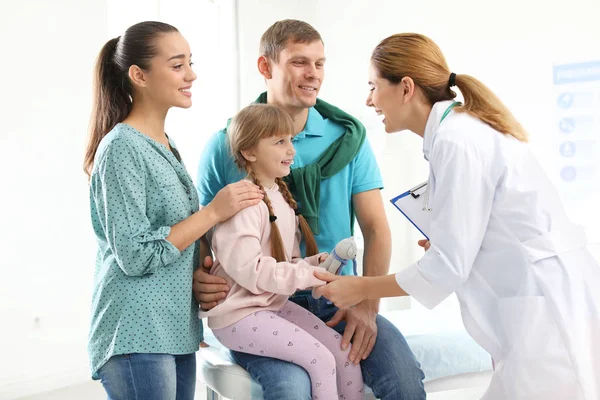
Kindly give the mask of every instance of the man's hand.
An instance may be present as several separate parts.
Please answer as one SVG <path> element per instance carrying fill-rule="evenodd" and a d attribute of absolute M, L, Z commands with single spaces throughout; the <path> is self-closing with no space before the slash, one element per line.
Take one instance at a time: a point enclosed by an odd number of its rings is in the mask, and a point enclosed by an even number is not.
<path fill-rule="evenodd" d="M 345 350 L 352 341 L 352 347 L 349 356 L 349 360 L 355 364 L 358 364 L 369 356 L 375 344 L 377 336 L 377 328 L 376 321 L 378 300 L 365 300 L 354 307 L 346 310 L 339 310 L 327 324 L 330 327 L 334 327 L 342 321 L 346 319 L 346 326 L 342 340 L 342 349 Z"/>
<path fill-rule="evenodd" d="M 204 258 L 203 265 L 194 272 L 193 277 L 193 291 L 196 301 L 199 303 L 202 310 L 207 311 L 213 308 L 217 305 L 219 300 L 224 299 L 227 295 L 229 288 L 226 281 L 222 278 L 211 275 L 209 272 L 213 262 L 211 257 L 208 256 Z"/>

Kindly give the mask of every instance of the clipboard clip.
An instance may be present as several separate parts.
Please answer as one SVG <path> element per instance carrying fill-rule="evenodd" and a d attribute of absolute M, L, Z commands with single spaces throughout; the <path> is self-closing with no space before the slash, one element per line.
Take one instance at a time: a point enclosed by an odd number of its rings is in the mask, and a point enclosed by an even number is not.
<path fill-rule="evenodd" d="M 422 183 L 409 190 L 410 195 L 415 199 L 416 199 L 422 196 L 424 197 L 422 208 L 423 211 L 431 211 L 429 204 L 429 193 L 428 180 Z"/>
<path fill-rule="evenodd" d="M 428 182 L 429 181 L 426 181 L 409 190 L 410 195 L 415 199 L 419 198 L 420 197 L 422 193 L 416 193 L 427 186 Z"/>

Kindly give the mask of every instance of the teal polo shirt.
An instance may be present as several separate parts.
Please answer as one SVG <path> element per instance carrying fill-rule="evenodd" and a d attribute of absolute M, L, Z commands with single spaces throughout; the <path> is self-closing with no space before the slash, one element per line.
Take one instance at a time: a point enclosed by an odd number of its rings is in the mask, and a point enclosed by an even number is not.
<path fill-rule="evenodd" d="M 321 181 L 319 226 L 320 232 L 315 238 L 320 251 L 330 252 L 340 240 L 350 236 L 353 222 L 351 218 L 352 195 L 371 190 L 384 188 L 379 168 L 369 142 L 365 140 L 357 156 L 343 169 L 337 174 Z M 245 172 L 238 170 L 230 153 L 225 132 L 221 130 L 214 134 L 205 146 L 199 163 L 196 183 L 200 202 L 204 206 L 211 202 L 218 191 L 228 184 L 238 181 L 246 176 Z M 316 162 L 321 154 L 346 131 L 342 126 L 322 117 L 316 109 L 310 107 L 305 128 L 292 139 L 296 150 L 294 161 L 294 169 Z M 351 264 L 347 264 L 342 274 L 349 275 L 353 273 Z M 300 247 L 304 255 L 304 244 Z"/>

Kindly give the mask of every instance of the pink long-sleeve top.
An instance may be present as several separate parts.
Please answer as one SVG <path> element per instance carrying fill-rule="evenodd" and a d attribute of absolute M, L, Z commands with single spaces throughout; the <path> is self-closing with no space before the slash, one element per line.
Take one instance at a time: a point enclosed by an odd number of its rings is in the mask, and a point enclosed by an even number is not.
<path fill-rule="evenodd" d="M 226 327 L 257 311 L 278 311 L 295 291 L 326 284 L 312 275 L 317 268 L 320 253 L 311 257 L 301 258 L 299 245 L 301 238 L 297 217 L 276 186 L 272 189 L 265 190 L 277 218 L 276 223 L 280 231 L 288 262 L 277 262 L 271 255 L 270 235 L 271 231 L 268 208 L 264 202 L 243 210 L 227 221 L 216 226 L 212 241 L 215 260 L 210 274 L 224 278 L 230 288 L 226 298 L 210 311 L 199 311 L 199 318 L 208 317 L 208 326 L 213 329 Z"/>

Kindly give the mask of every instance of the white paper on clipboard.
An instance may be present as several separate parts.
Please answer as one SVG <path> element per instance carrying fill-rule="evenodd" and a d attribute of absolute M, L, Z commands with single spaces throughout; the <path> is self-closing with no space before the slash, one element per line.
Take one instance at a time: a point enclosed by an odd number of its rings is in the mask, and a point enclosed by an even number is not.
<path fill-rule="evenodd" d="M 431 212 L 428 208 L 428 194 L 427 192 L 428 188 L 427 181 L 391 199 L 392 204 L 429 240 L 429 231 L 431 223 Z"/>

